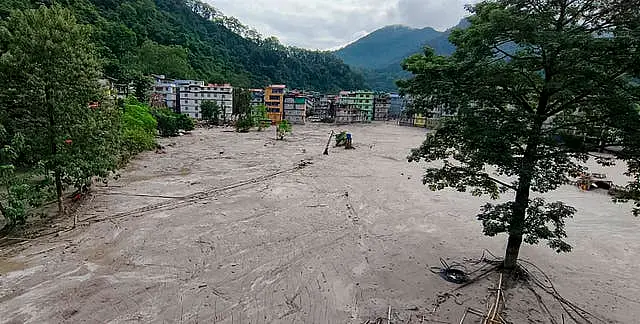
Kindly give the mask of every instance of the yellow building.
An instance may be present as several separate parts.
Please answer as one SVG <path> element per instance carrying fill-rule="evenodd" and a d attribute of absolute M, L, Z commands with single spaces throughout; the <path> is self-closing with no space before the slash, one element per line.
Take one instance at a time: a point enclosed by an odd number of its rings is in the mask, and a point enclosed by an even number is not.
<path fill-rule="evenodd" d="M 265 90 L 264 101 L 267 108 L 267 117 L 274 123 L 279 123 L 283 119 L 284 103 L 284 96 L 286 85 L 269 85 Z"/>
<path fill-rule="evenodd" d="M 417 127 L 425 127 L 426 123 L 426 117 L 425 117 L 421 114 L 415 114 L 413 120 L 414 118 L 414 126 Z"/>

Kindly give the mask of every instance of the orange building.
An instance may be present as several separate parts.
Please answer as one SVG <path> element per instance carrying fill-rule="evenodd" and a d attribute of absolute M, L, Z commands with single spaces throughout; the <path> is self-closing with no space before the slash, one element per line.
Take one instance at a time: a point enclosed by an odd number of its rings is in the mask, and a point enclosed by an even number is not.
<path fill-rule="evenodd" d="M 284 103 L 284 96 L 286 85 L 269 85 L 265 90 L 264 101 L 267 108 L 267 115 L 270 120 L 274 123 L 279 123 L 283 119 Z"/>

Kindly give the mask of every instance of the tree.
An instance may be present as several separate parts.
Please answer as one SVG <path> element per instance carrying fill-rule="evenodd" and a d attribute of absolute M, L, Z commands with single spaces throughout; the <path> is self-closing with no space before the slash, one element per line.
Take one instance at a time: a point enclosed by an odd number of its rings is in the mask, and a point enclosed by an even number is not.
<path fill-rule="evenodd" d="M 154 73 L 159 74 L 164 74 L 171 78 L 187 78 L 192 76 L 193 72 L 188 61 L 188 54 L 187 50 L 178 45 L 167 46 L 161 45 L 151 41 L 145 41 L 140 48 L 137 56 L 138 60 L 138 70 L 147 75 Z"/>
<path fill-rule="evenodd" d="M 234 116 L 251 118 L 251 93 L 247 90 L 239 88 L 233 88 L 233 103 L 232 112 Z"/>
<path fill-rule="evenodd" d="M 270 120 L 268 118 L 267 109 L 265 105 L 261 104 L 262 105 L 258 105 L 251 108 L 252 114 L 251 112 L 254 126 L 258 127 L 258 131 L 262 131 L 263 127 L 265 127 L 265 121 L 269 121 L 270 124 Z"/>
<path fill-rule="evenodd" d="M 21 132 L 24 136 L 26 149 L 22 152 L 23 163 L 42 164 L 47 171 L 53 175 L 58 201 L 58 212 L 64 212 L 63 193 L 65 185 L 76 185 L 95 175 L 103 175 L 116 167 L 114 150 L 119 143 L 117 136 L 119 129 L 114 123 L 115 111 L 103 106 L 90 108 L 89 103 L 99 100 L 101 91 L 98 82 L 100 74 L 100 64 L 90 38 L 91 32 L 88 27 L 77 23 L 70 11 L 59 6 L 48 8 L 43 6 L 36 10 L 14 11 L 0 26 L 0 80 L 5 86 L 0 89 L 0 106 L 13 108 L 7 114 L 7 132 L 11 135 Z"/>
<path fill-rule="evenodd" d="M 19 134 L 10 139 L 4 127 L 0 124 L 0 187 L 4 191 L 0 193 L 0 213 L 8 222 L 9 227 L 25 222 L 25 204 L 24 200 L 16 199 L 12 189 L 17 185 L 17 178 L 15 174 L 15 161 L 18 155 L 18 151 L 24 144 L 24 138 Z"/>
<path fill-rule="evenodd" d="M 202 115 L 202 119 L 206 121 L 215 125 L 219 125 L 220 119 L 221 110 L 216 101 L 205 100 L 207 101 L 203 101 L 200 107 Z"/>
<path fill-rule="evenodd" d="M 180 130 L 189 131 L 193 130 L 195 126 L 193 119 L 186 115 L 174 113 L 174 112 L 167 108 L 160 108 L 152 111 L 152 115 L 157 121 L 157 126 L 160 136 L 167 137 L 178 136 Z"/>
<path fill-rule="evenodd" d="M 195 129 L 195 124 L 194 120 L 190 117 L 184 114 L 179 114 L 177 117 L 178 124 L 178 128 L 185 131 L 191 131 Z"/>
<path fill-rule="evenodd" d="M 490 236 L 507 233 L 508 239 L 503 266 L 508 269 L 516 268 L 521 243 L 536 244 L 541 240 L 547 240 L 549 246 L 559 252 L 571 251 L 571 247 L 566 241 L 565 220 L 577 211 L 562 202 L 547 202 L 542 198 L 532 198 L 531 192 L 548 192 L 572 181 L 572 177 L 586 170 L 584 163 L 596 147 L 575 139 L 584 129 L 607 127 L 616 143 L 605 144 L 625 147 L 620 157 L 629 161 L 639 161 L 637 137 L 640 126 L 638 112 L 635 107 L 639 97 L 638 84 L 633 78 L 638 76 L 640 29 L 639 1 L 541 0 L 498 0 L 481 2 L 471 7 L 470 28 L 453 31 L 450 41 L 458 48 L 451 57 L 436 56 L 431 48 L 404 61 L 403 68 L 414 74 L 413 78 L 398 83 L 404 93 L 412 94 L 415 109 L 426 115 L 438 106 L 458 114 L 454 117 L 444 120 L 441 128 L 429 134 L 420 148 L 413 149 L 409 161 L 425 161 L 430 163 L 422 181 L 434 191 L 450 187 L 462 192 L 469 190 L 475 195 L 487 194 L 494 198 L 510 189 L 515 192 L 514 200 L 500 204 L 486 204 L 477 217 L 483 224 L 484 234 Z"/>
<path fill-rule="evenodd" d="M 278 138 L 279 140 L 283 140 L 285 136 L 286 135 L 292 132 L 292 127 L 289 121 L 287 120 L 281 120 L 279 124 L 278 123 L 277 132 Z"/>

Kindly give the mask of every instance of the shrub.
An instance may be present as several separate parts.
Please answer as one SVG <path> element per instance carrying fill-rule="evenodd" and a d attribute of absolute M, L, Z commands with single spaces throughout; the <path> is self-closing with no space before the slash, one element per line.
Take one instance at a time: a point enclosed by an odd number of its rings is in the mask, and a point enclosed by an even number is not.
<path fill-rule="evenodd" d="M 186 115 L 181 114 L 177 116 L 178 128 L 181 130 L 187 131 L 191 131 L 195 129 L 195 124 L 194 120 L 190 117 Z"/>
<path fill-rule="evenodd" d="M 252 118 L 244 117 L 238 120 L 235 125 L 237 133 L 238 132 L 247 132 L 254 126 L 254 122 Z"/>
<path fill-rule="evenodd" d="M 287 120 L 282 120 L 278 125 L 277 130 L 278 136 L 280 140 L 283 140 L 285 135 L 289 133 L 291 133 L 292 129 L 291 123 Z"/>
<path fill-rule="evenodd" d="M 133 154 L 152 149 L 155 145 L 155 135 L 157 126 L 157 122 L 150 112 L 147 106 L 140 104 L 131 104 L 127 103 L 124 108 L 124 112 L 122 118 L 122 126 L 123 140 L 125 148 L 129 153 Z"/>
<path fill-rule="evenodd" d="M 186 115 L 178 114 L 166 108 L 158 109 L 153 111 L 153 115 L 157 121 L 157 126 L 160 136 L 166 137 L 177 136 L 180 130 L 190 131 L 195 129 L 195 123 L 193 119 Z"/>

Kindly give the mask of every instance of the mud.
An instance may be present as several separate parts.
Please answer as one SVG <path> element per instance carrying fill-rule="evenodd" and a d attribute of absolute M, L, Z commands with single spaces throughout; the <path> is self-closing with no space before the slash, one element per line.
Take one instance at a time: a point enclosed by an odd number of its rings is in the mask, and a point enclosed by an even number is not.
<path fill-rule="evenodd" d="M 277 141 L 273 130 L 238 134 L 227 129 L 199 130 L 179 138 L 163 140 L 167 154 L 144 153 L 131 163 L 120 179 L 98 187 L 79 212 L 80 228 L 54 236 L 48 236 L 0 251 L 0 323 L 363 323 L 386 317 L 391 306 L 392 323 L 458 323 L 466 307 L 485 311 L 498 274 L 491 274 L 461 290 L 429 271 L 430 266 L 440 266 L 440 258 L 465 265 L 469 273 L 485 265 L 474 263 L 486 249 L 501 255 L 506 237 L 486 238 L 474 216 L 487 199 L 450 191 L 431 192 L 421 184 L 421 165 L 405 162 L 409 150 L 422 142 L 425 130 L 385 124 L 346 127 L 354 136 L 355 151 L 331 147 L 329 156 L 322 155 L 330 127 L 322 125 L 298 126 L 286 141 Z M 578 208 L 577 217 L 566 224 L 573 252 L 559 255 L 545 246 L 525 246 L 520 254 L 548 274 L 559 294 L 608 323 L 635 323 L 640 316 L 640 265 L 637 261 L 640 256 L 640 221 L 631 215 L 631 205 L 613 204 L 604 192 L 582 192 L 570 185 L 548 195 Z M 514 323 L 555 323 L 571 322 L 557 301 L 542 293 L 539 300 L 525 285 L 515 284 L 506 291 L 506 319 Z M 603 171 L 608 174 L 623 174 L 620 167 Z M 479 323 L 478 318 L 468 317 L 465 323 Z"/>

